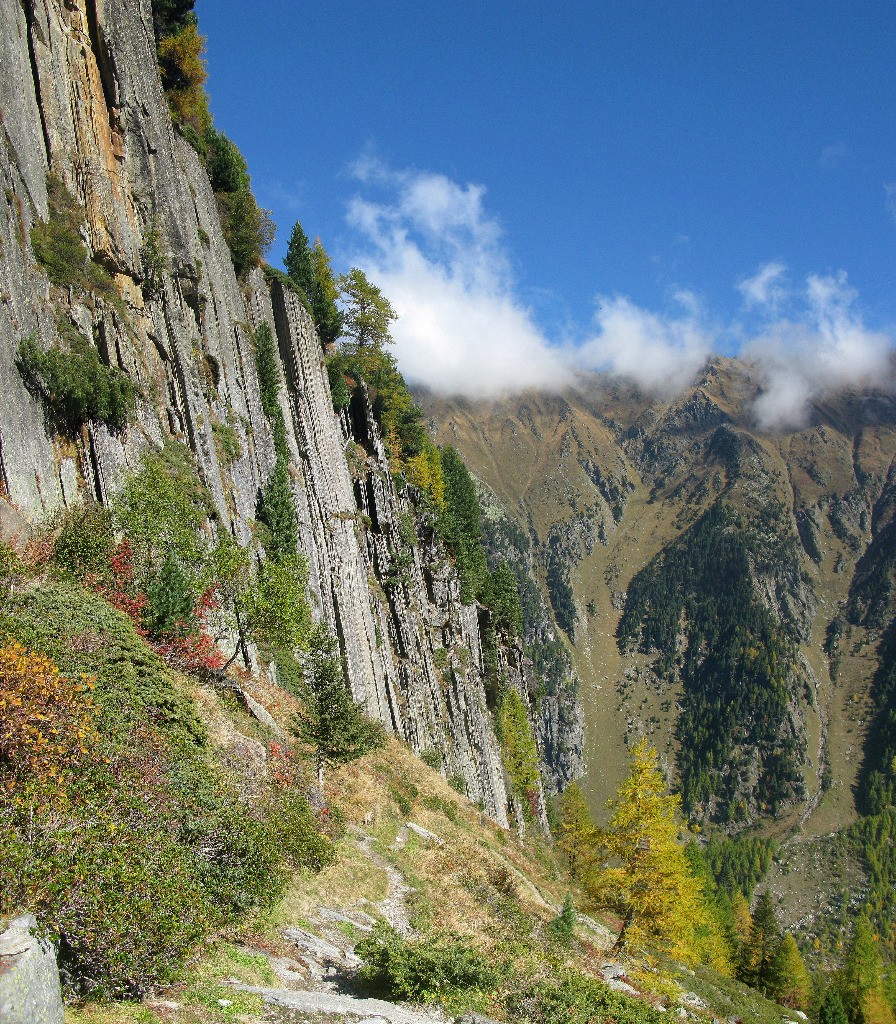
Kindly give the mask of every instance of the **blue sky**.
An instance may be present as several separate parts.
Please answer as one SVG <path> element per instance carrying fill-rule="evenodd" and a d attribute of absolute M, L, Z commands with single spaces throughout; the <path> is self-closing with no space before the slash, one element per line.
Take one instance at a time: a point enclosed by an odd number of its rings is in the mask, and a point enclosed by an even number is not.
<path fill-rule="evenodd" d="M 708 350 L 749 354 L 804 378 L 794 409 L 827 383 L 861 383 L 848 368 L 879 376 L 886 368 L 896 316 L 896 15 L 893 4 L 727 2 L 599 3 L 338 2 L 310 5 L 261 0 L 248 9 L 234 0 L 198 0 L 200 27 L 209 39 L 210 90 L 216 122 L 244 150 L 260 203 L 272 209 L 280 230 L 270 261 L 279 265 L 293 221 L 300 218 L 309 236 L 320 235 L 338 270 L 360 263 L 404 314 L 395 331 L 399 358 L 410 377 L 476 391 L 468 372 L 471 355 L 494 343 L 493 361 L 476 374 L 509 387 L 560 383 L 572 363 L 633 375 L 650 363 L 646 387 L 678 386 Z M 532 373 L 503 380 L 501 367 L 516 354 Z M 473 323 L 461 337 L 450 325 L 466 308 Z M 823 372 L 809 366 L 821 345 Z"/>

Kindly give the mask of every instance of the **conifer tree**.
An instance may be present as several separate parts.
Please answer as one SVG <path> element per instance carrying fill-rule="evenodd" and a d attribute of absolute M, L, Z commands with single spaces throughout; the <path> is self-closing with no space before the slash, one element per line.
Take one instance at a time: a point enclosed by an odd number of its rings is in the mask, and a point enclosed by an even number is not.
<path fill-rule="evenodd" d="M 744 977 L 745 965 L 749 959 L 749 940 L 752 928 L 752 917 L 748 903 L 742 891 L 737 887 L 731 900 L 731 939 L 736 967 L 736 973 L 738 977 Z"/>
<path fill-rule="evenodd" d="M 514 793 L 522 802 L 523 813 L 527 816 L 536 809 L 540 786 L 540 759 L 524 701 L 514 689 L 506 688 L 502 695 L 496 711 L 496 728 L 501 745 L 502 759 Z"/>
<path fill-rule="evenodd" d="M 623 915 L 622 926 L 614 949 L 632 954 L 645 952 L 647 946 L 663 947 L 687 962 L 696 958 L 696 930 L 709 924 L 701 886 L 690 870 L 683 847 L 679 843 L 676 816 L 681 798 L 669 794 L 654 751 L 643 738 L 633 749 L 630 772 L 610 804 L 612 819 L 602 838 L 608 861 L 603 871 L 589 879 L 588 885 L 594 905 L 610 907 Z"/>
<path fill-rule="evenodd" d="M 492 611 L 495 629 L 513 638 L 520 636 L 522 631 L 522 615 L 516 578 L 506 561 L 501 560 L 491 577 L 491 594 L 488 603 Z"/>
<path fill-rule="evenodd" d="M 839 990 L 850 1024 L 892 1024 L 893 1013 L 883 993 L 883 969 L 878 940 L 867 917 L 862 916 L 857 921 L 852 942 L 843 968 L 840 975 Z"/>
<path fill-rule="evenodd" d="M 445 507 L 443 519 L 443 534 L 455 559 L 461 583 L 461 601 L 469 605 L 480 596 L 489 576 L 482 544 L 481 509 L 474 483 L 460 455 L 451 445 L 442 448 L 441 459 L 445 491 Z"/>
<path fill-rule="evenodd" d="M 747 945 L 752 925 L 752 916 L 750 912 L 749 905 L 741 889 L 736 889 L 731 901 L 731 911 L 733 932 L 735 940 L 739 945 Z"/>
<path fill-rule="evenodd" d="M 752 924 L 744 958 L 741 960 L 739 978 L 771 998 L 777 983 L 777 969 L 776 956 L 781 940 L 781 936 L 772 899 L 768 891 L 764 890 L 759 896 L 752 917 Z"/>
<path fill-rule="evenodd" d="M 343 326 L 343 316 L 337 305 L 339 291 L 332 270 L 329 258 L 318 237 L 310 251 L 313 285 L 310 297 L 313 318 L 321 341 L 324 346 L 334 343 L 340 336 Z"/>
<path fill-rule="evenodd" d="M 305 705 L 290 720 L 290 729 L 297 738 L 314 749 L 319 787 L 323 786 L 325 765 L 351 762 L 385 743 L 385 731 L 381 723 L 371 720 L 354 701 L 339 658 L 335 639 L 321 626 L 313 634 L 307 668 L 303 675 L 300 695 Z"/>
<path fill-rule="evenodd" d="M 582 877 L 594 861 L 599 835 L 586 801 L 583 790 L 576 782 L 571 782 L 565 790 L 560 800 L 559 813 L 559 822 L 557 828 L 557 848 L 564 857 L 573 877 Z"/>
<path fill-rule="evenodd" d="M 289 279 L 300 291 L 306 302 L 310 305 L 314 286 L 314 268 L 311 249 L 308 238 L 300 222 L 296 221 L 290 237 L 284 263 Z"/>
<path fill-rule="evenodd" d="M 347 336 L 354 339 L 360 348 L 381 346 L 391 342 L 390 323 L 399 317 L 388 300 L 377 286 L 373 285 L 360 268 L 352 268 L 348 274 L 341 275 L 338 280 L 342 297 L 345 304 L 343 329 Z"/>
<path fill-rule="evenodd" d="M 791 1009 L 804 1011 L 808 1008 L 811 992 L 811 979 L 794 937 L 788 931 L 783 937 L 777 948 L 772 967 L 772 974 L 775 980 L 775 986 L 772 995 L 777 1002 Z"/>
<path fill-rule="evenodd" d="M 818 1024 L 848 1024 L 848 1018 L 839 992 L 835 984 L 831 984 L 826 991 L 819 1013 Z"/>

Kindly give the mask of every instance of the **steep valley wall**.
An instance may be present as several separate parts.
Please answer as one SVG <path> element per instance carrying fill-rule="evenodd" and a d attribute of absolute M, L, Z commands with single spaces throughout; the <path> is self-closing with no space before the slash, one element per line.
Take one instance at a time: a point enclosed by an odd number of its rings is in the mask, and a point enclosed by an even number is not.
<path fill-rule="evenodd" d="M 416 509 L 412 489 L 398 494 L 366 395 L 358 388 L 350 408 L 339 416 L 333 409 L 321 347 L 310 317 L 293 293 L 256 270 L 243 281 L 235 275 L 206 171 L 192 147 L 173 130 L 158 72 L 149 0 L 1 0 L 0 5 L 0 104 L 2 108 L 0 263 L 0 498 L 34 522 L 85 498 L 108 501 L 147 448 L 174 437 L 188 445 L 214 502 L 218 529 L 228 529 L 243 544 L 252 543 L 258 498 L 275 464 L 274 439 L 261 405 L 254 353 L 254 332 L 263 321 L 271 324 L 279 352 L 291 482 L 317 612 L 336 632 L 355 699 L 419 752 L 437 751 L 446 775 L 461 776 L 469 796 L 497 821 L 508 824 L 509 793 L 483 685 L 484 670 L 478 606 L 461 604 L 458 578 L 445 550 Z M 137 421 L 120 434 L 91 422 L 73 439 L 54 435 L 40 402 L 26 388 L 16 362 L 19 344 L 30 336 L 45 350 L 74 332 L 99 352 L 104 362 L 127 372 L 137 389 Z M 51 215 L 47 183 L 55 177 L 74 198 L 84 220 L 81 236 L 93 260 L 113 282 L 107 290 L 53 285 L 32 252 L 31 229 Z M 533 683 L 521 649 L 503 648 L 500 661 L 509 682 L 527 699 Z M 557 779 L 576 775 L 582 750 L 574 741 L 562 747 L 563 765 L 547 766 Z M 150 289 L 147 240 L 154 233 L 167 270 Z M 230 462 L 216 437 L 224 424 L 238 436 L 240 455 Z M 409 552 L 402 520 L 414 522 L 420 541 Z M 538 714 L 547 721 L 558 717 L 548 700 Z"/>

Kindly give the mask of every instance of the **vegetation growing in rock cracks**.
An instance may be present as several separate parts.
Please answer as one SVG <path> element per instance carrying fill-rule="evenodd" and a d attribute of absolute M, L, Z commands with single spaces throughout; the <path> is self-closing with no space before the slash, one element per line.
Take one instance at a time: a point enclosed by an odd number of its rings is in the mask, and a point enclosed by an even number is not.
<path fill-rule="evenodd" d="M 264 543 L 269 556 L 275 560 L 295 555 L 298 542 L 298 529 L 289 471 L 289 450 L 287 445 L 285 420 L 279 401 L 281 378 L 273 334 L 269 322 L 263 321 L 255 331 L 255 358 L 262 408 L 272 430 L 276 460 L 275 465 L 261 493 L 257 511 L 258 521 L 267 528 Z"/>
<path fill-rule="evenodd" d="M 30 234 L 32 249 L 37 260 L 53 284 L 63 288 L 73 288 L 83 293 L 91 293 L 108 298 L 114 297 L 114 287 L 108 273 L 91 256 L 81 237 L 81 232 L 85 222 L 84 212 L 69 191 L 62 179 L 50 172 L 46 177 L 49 212 L 47 221 L 36 220 Z"/>
<path fill-rule="evenodd" d="M 135 388 L 127 374 L 102 363 L 97 352 L 86 340 L 79 336 L 69 351 L 55 346 L 43 351 L 33 337 L 26 338 L 19 344 L 18 365 L 27 385 L 42 401 L 56 429 L 63 434 L 76 435 L 87 422 L 102 422 L 114 431 L 122 431 L 135 417 Z"/>

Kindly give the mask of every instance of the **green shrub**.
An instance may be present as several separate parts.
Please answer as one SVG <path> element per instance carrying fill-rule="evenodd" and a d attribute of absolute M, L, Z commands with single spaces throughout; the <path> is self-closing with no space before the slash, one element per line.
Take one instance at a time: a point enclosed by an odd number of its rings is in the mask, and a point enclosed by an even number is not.
<path fill-rule="evenodd" d="M 433 1002 L 469 990 L 485 991 L 495 987 L 500 977 L 500 967 L 493 958 L 470 946 L 466 940 L 448 933 L 438 933 L 407 941 L 388 925 L 378 924 L 372 933 L 357 945 L 356 952 L 365 962 L 359 973 L 379 990 L 390 997 L 422 1002 Z"/>
<path fill-rule="evenodd" d="M 273 242 L 276 228 L 271 218 L 270 212 L 259 207 L 251 191 L 246 189 L 231 193 L 220 193 L 217 197 L 222 226 L 236 272 L 241 276 L 261 264 L 264 254 Z"/>
<path fill-rule="evenodd" d="M 169 552 L 157 575 L 150 579 L 146 591 L 146 603 L 143 610 L 143 620 L 151 636 L 158 637 L 167 633 L 183 631 L 193 614 L 196 602 L 193 586 L 173 553 Z"/>
<path fill-rule="evenodd" d="M 506 561 L 501 560 L 491 577 L 491 583 L 486 602 L 491 609 L 495 628 L 513 639 L 522 635 L 522 613 L 516 578 Z"/>
<path fill-rule="evenodd" d="M 140 251 L 140 255 L 144 270 L 143 291 L 147 297 L 156 296 L 162 289 L 162 283 L 164 276 L 170 270 L 168 260 L 163 250 L 163 235 L 155 218 L 146 230 Z"/>
<path fill-rule="evenodd" d="M 238 147 L 223 133 L 212 130 L 208 133 L 208 172 L 213 191 L 233 193 L 248 187 L 249 183 L 248 166 Z"/>
<path fill-rule="evenodd" d="M 122 431 L 135 416 L 135 388 L 126 373 L 102 364 L 96 351 L 83 339 L 70 353 L 56 347 L 43 352 L 32 335 L 20 342 L 18 353 L 18 367 L 29 389 L 41 398 L 57 429 L 75 435 L 87 421 L 103 422 L 113 430 Z"/>
<path fill-rule="evenodd" d="M 441 771 L 443 764 L 443 755 L 441 750 L 436 747 L 431 747 L 421 752 L 419 756 L 421 761 L 429 767 L 436 771 Z"/>
<path fill-rule="evenodd" d="M 326 359 L 328 377 L 334 410 L 339 412 L 348 407 L 351 401 L 351 394 L 342 365 L 342 361 L 338 355 L 330 355 Z"/>
<path fill-rule="evenodd" d="M 292 868 L 318 871 L 336 861 L 335 847 L 329 837 L 319 831 L 311 809 L 306 799 L 294 791 L 288 791 L 283 793 L 269 811 L 266 820 L 266 826 L 270 833 L 271 840 Z"/>
<path fill-rule="evenodd" d="M 39 805 L 29 824 L 30 843 L 24 840 L 25 830 L 5 813 L 0 824 L 0 880 L 2 913 L 27 905 L 60 941 L 60 964 L 73 991 L 96 995 L 132 995 L 145 991 L 151 984 L 171 979 L 174 970 L 214 919 L 191 868 L 191 852 L 171 838 L 158 820 L 142 821 L 106 813 L 99 807 L 56 806 L 55 816 Z"/>
<path fill-rule="evenodd" d="M 37 221 L 32 228 L 30 234 L 32 249 L 37 260 L 44 267 L 51 282 L 61 287 L 70 287 L 111 297 L 115 293 L 110 277 L 91 257 L 81 238 L 81 230 L 84 224 L 83 212 L 60 178 L 48 173 L 47 180 L 49 215 L 47 222 Z"/>
<path fill-rule="evenodd" d="M 236 921 L 249 909 L 270 907 L 279 896 L 290 866 L 317 869 L 331 860 L 332 847 L 298 789 L 295 776 L 261 779 L 263 793 L 252 806 L 242 801 L 205 743 L 205 732 L 191 699 L 177 688 L 164 666 L 136 632 L 131 621 L 92 593 L 72 584 L 44 580 L 40 588 L 21 588 L 12 595 L 0 620 L 0 641 L 12 638 L 55 661 L 64 672 L 61 681 L 47 676 L 64 697 L 65 680 L 73 681 L 67 698 L 51 693 L 50 713 L 81 708 L 81 718 L 63 734 L 75 754 L 47 761 L 54 748 L 38 748 L 21 772 L 7 756 L 0 757 L 0 916 L 25 905 L 36 912 L 60 941 L 61 959 L 73 990 L 102 995 L 133 995 L 169 978 L 196 942 L 212 930 Z M 0 657 L 0 706 L 8 707 L 9 665 Z M 28 665 L 28 686 L 11 693 L 33 693 L 35 672 Z"/>
<path fill-rule="evenodd" d="M 200 581 L 203 566 L 208 557 L 208 543 L 201 530 L 213 509 L 210 497 L 199 477 L 191 454 L 185 446 L 169 441 L 162 450 L 149 450 L 142 456 L 140 469 L 128 479 L 112 505 L 115 525 L 126 536 L 133 550 L 134 573 L 136 588 L 146 593 L 167 561 L 173 559 L 191 582 L 194 596 L 198 596 L 202 585 Z"/>
<path fill-rule="evenodd" d="M 215 422 L 212 426 L 213 436 L 219 460 L 225 465 L 229 465 L 241 458 L 242 454 L 242 447 L 236 430 L 231 424 Z"/>
<path fill-rule="evenodd" d="M 235 144 L 225 135 L 210 128 L 206 135 L 207 166 L 211 183 L 216 196 L 223 231 L 237 273 L 241 275 L 262 263 L 263 255 L 273 241 L 275 230 L 269 211 L 260 208 L 253 195 L 246 161 Z"/>
<path fill-rule="evenodd" d="M 462 796 L 467 797 L 468 793 L 467 783 L 465 777 L 459 773 L 455 773 L 448 776 L 446 780 L 450 787 Z"/>
<path fill-rule="evenodd" d="M 12 548 L 4 543 L 0 543 L 0 610 L 1 612 L 12 593 L 12 589 L 19 569 L 19 560 Z"/>
<path fill-rule="evenodd" d="M 76 579 L 82 580 L 89 575 L 102 578 L 109 570 L 109 558 L 114 546 L 114 525 L 110 510 L 105 506 L 95 503 L 85 503 L 70 507 L 56 516 L 52 524 L 56 537 L 53 546 L 53 559 L 56 564 Z"/>
<path fill-rule="evenodd" d="M 648 1004 L 613 992 L 603 982 L 577 974 L 570 973 L 553 981 L 539 981 L 521 985 L 506 998 L 506 1006 L 509 1019 L 525 1024 L 637 1024 L 660 1024 L 669 1015 L 656 1011 Z"/>
<path fill-rule="evenodd" d="M 574 937 L 577 920 L 577 915 L 571 895 L 567 894 L 562 908 L 558 914 L 548 925 L 549 933 L 562 945 L 570 945 Z"/>
<path fill-rule="evenodd" d="M 146 723 L 189 744 L 203 745 L 206 740 L 206 731 L 190 698 L 175 686 L 162 661 L 137 634 L 131 620 L 91 591 L 75 583 L 44 579 L 40 587 L 22 588 L 11 595 L 0 621 L 0 639 L 13 638 L 28 648 L 52 659 L 64 673 L 77 678 L 84 674 L 94 679 L 99 728 L 112 732 Z"/>

